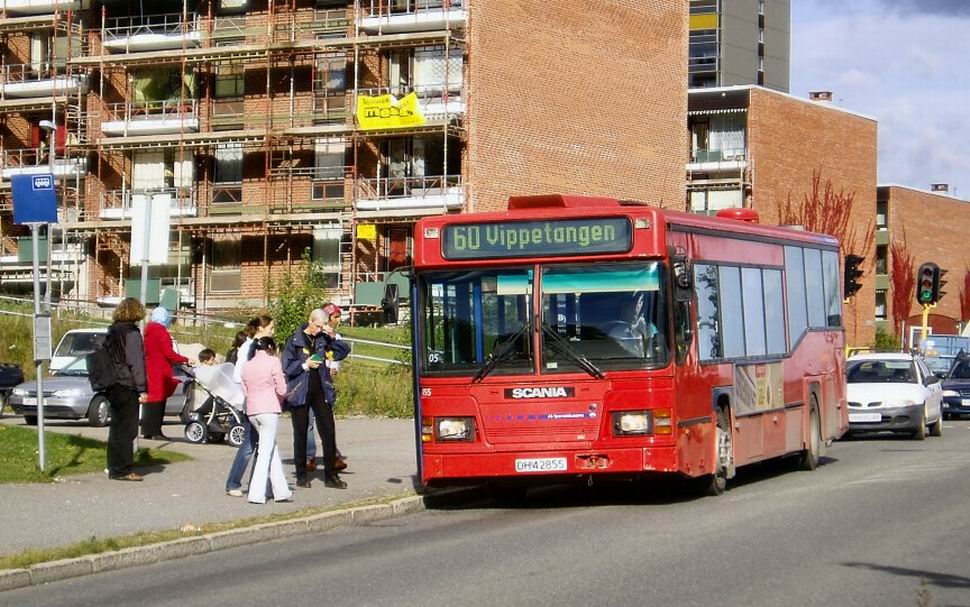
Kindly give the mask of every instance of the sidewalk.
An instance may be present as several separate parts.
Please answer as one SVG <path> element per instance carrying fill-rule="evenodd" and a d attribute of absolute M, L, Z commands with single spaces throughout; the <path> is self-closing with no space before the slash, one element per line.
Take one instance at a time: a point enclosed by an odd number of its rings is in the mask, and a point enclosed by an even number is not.
<path fill-rule="evenodd" d="M 0 536 L 4 539 L 1 553 L 12 554 L 27 548 L 52 548 L 95 537 L 104 538 L 141 532 L 174 529 L 187 525 L 221 522 L 317 507 L 335 506 L 378 496 L 398 496 L 413 490 L 415 467 L 413 420 L 337 419 L 338 443 L 350 466 L 341 476 L 349 484 L 346 490 L 327 489 L 322 483 L 322 468 L 313 474 L 312 488 L 295 490 L 293 503 L 254 505 L 241 498 L 228 497 L 224 490 L 225 479 L 236 450 L 226 444 L 196 445 L 187 443 L 175 418 L 168 418 L 164 430 L 173 441 L 139 441 L 139 447 L 153 447 L 186 453 L 195 459 L 147 473 L 143 483 L 111 481 L 103 474 L 71 475 L 54 484 L 0 485 Z M 52 421 L 47 423 L 47 431 L 75 434 L 106 440 L 108 428 L 91 428 L 81 422 Z M 287 417 L 280 425 L 280 445 L 288 478 L 293 485 L 292 430 Z M 22 417 L 4 417 L 0 423 L 22 425 Z"/>

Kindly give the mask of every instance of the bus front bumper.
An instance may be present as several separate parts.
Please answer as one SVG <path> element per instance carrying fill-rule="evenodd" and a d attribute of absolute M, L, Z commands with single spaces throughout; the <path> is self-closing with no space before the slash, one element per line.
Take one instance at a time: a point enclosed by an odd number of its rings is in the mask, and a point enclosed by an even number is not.
<path fill-rule="evenodd" d="M 654 472 L 679 472 L 677 453 L 674 446 L 544 451 L 527 451 L 476 453 L 424 453 L 422 457 L 422 479 L 425 484 L 436 484 L 449 479 L 520 478 L 536 478 L 538 483 L 549 477 L 599 474 L 632 475 Z"/>

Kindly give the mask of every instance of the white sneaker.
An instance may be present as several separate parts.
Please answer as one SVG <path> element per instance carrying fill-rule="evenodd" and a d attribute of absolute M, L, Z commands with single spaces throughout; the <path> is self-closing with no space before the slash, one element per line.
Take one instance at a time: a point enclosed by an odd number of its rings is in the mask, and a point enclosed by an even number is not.
<path fill-rule="evenodd" d="M 243 497 L 244 495 L 243 491 L 240 489 L 231 489 L 226 492 L 227 496 L 238 497 Z"/>

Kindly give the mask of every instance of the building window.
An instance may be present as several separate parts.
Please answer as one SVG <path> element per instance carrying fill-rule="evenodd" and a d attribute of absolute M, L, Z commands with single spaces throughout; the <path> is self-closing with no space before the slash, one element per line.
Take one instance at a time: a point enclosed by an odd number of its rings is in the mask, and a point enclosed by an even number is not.
<path fill-rule="evenodd" d="M 242 203 L 243 150 L 241 144 L 227 144 L 218 146 L 215 152 L 213 183 L 212 203 Z"/>
<path fill-rule="evenodd" d="M 876 245 L 875 272 L 878 275 L 883 275 L 888 274 L 888 265 L 889 249 L 888 245 Z"/>
<path fill-rule="evenodd" d="M 875 293 L 875 320 L 887 320 L 887 290 L 877 290 Z"/>
<path fill-rule="evenodd" d="M 882 230 L 888 229 L 888 201 L 883 200 L 877 201 L 876 212 L 876 228 Z"/>
<path fill-rule="evenodd" d="M 324 288 L 329 289 L 339 288 L 341 267 L 340 256 L 340 246 L 343 235 L 342 227 L 338 224 L 334 224 L 323 227 L 314 228 L 313 235 L 312 260 L 316 269 L 321 273 Z"/>
<path fill-rule="evenodd" d="M 216 240 L 212 240 L 212 268 L 209 279 L 209 291 L 216 293 L 237 293 L 241 291 L 241 239 L 237 237 Z"/>

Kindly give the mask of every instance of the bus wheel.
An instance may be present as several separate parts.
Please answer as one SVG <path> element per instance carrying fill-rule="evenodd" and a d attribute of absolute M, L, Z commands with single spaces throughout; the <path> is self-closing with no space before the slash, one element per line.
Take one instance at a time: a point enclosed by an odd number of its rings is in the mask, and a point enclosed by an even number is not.
<path fill-rule="evenodd" d="M 818 466 L 821 452 L 821 437 L 820 420 L 816 395 L 813 394 L 811 398 L 811 406 L 809 424 L 809 442 L 807 448 L 801 452 L 799 459 L 799 469 L 809 471 L 815 470 Z"/>
<path fill-rule="evenodd" d="M 726 489 L 727 481 L 733 458 L 733 448 L 728 410 L 724 407 L 718 407 L 717 412 L 715 443 L 716 466 L 713 474 L 701 476 L 696 479 L 698 492 L 703 495 L 716 496 L 723 494 Z"/>

